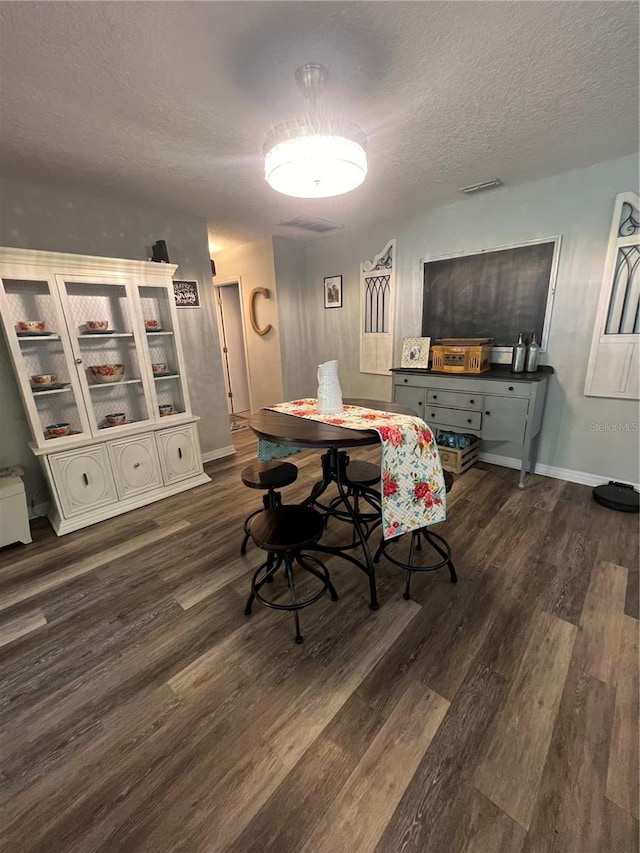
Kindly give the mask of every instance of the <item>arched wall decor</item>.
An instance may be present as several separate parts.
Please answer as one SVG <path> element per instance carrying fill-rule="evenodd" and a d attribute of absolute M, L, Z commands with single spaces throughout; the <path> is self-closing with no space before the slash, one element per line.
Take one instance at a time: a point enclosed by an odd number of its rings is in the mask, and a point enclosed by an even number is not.
<path fill-rule="evenodd" d="M 257 335 L 264 336 L 272 329 L 272 325 L 269 322 L 265 327 L 260 328 L 256 320 L 255 307 L 255 298 L 259 295 L 263 295 L 265 299 L 270 299 L 270 292 L 268 288 L 259 287 L 252 290 L 250 294 L 249 301 L 250 310 L 249 311 L 249 317 L 252 328 Z"/>
<path fill-rule="evenodd" d="M 616 196 L 605 265 L 585 384 L 585 395 L 640 400 L 640 198 L 635 192 L 626 192 Z"/>
<path fill-rule="evenodd" d="M 360 371 L 364 373 L 382 374 L 388 376 L 389 369 L 392 365 L 396 291 L 396 240 L 390 240 L 379 254 L 361 264 L 360 275 L 360 292 L 361 316 L 360 339 Z"/>

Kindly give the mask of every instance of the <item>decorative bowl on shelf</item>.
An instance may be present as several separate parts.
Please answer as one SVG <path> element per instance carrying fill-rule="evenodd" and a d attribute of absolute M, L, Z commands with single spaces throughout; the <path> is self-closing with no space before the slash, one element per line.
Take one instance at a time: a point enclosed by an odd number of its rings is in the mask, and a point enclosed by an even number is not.
<path fill-rule="evenodd" d="M 105 331 L 109 329 L 109 322 L 105 320 L 87 320 L 85 324 L 88 331 Z"/>
<path fill-rule="evenodd" d="M 174 414 L 174 409 L 172 404 L 159 404 L 159 415 L 162 417 Z"/>
<path fill-rule="evenodd" d="M 57 383 L 57 374 L 42 374 L 40 375 L 35 375 L 31 376 L 31 382 L 33 386 L 43 387 L 53 385 Z"/>
<path fill-rule="evenodd" d="M 110 413 L 105 415 L 105 421 L 108 426 L 114 426 L 121 425 L 126 423 L 126 413 Z"/>
<path fill-rule="evenodd" d="M 152 363 L 152 370 L 154 374 L 163 374 L 168 372 L 168 367 L 167 363 Z"/>
<path fill-rule="evenodd" d="M 17 325 L 18 325 L 18 330 L 22 332 L 41 332 L 45 330 L 45 322 L 41 320 L 32 320 L 28 321 L 19 321 Z"/>
<path fill-rule="evenodd" d="M 124 364 L 105 364 L 107 365 L 90 366 L 89 369 L 96 383 L 112 383 L 122 381 L 124 374 Z"/>
<path fill-rule="evenodd" d="M 71 430 L 70 424 L 66 422 L 60 422 L 49 425 L 45 428 L 47 436 L 52 438 L 57 437 L 65 436 L 70 434 Z"/>
<path fill-rule="evenodd" d="M 160 321 L 156 319 L 148 319 L 144 321 L 146 331 L 156 331 L 161 328 Z"/>

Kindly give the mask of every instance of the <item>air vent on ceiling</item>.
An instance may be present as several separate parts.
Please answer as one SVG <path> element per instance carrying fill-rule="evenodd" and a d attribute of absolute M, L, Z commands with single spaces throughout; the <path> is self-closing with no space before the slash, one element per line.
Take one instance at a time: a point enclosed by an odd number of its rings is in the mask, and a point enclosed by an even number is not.
<path fill-rule="evenodd" d="M 488 180 L 459 189 L 466 194 L 471 194 L 482 191 L 503 186 L 503 182 L 498 178 Z"/>
<path fill-rule="evenodd" d="M 335 222 L 318 218 L 297 215 L 282 220 L 277 224 L 321 234 L 325 234 L 343 228 L 344 226 Z"/>

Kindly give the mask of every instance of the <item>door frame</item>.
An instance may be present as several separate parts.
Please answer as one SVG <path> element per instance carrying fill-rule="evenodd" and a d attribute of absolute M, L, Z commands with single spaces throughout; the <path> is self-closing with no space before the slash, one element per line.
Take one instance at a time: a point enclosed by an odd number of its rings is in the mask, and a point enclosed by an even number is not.
<path fill-rule="evenodd" d="M 221 325 L 221 312 L 218 300 L 219 294 L 216 288 L 234 285 L 238 285 L 243 344 L 246 368 L 250 410 L 253 413 L 253 395 L 251 371 L 247 342 L 247 328 L 244 305 L 244 295 L 241 277 L 240 275 L 213 282 L 215 294 L 215 309 L 221 347 L 224 346 L 224 338 Z M 226 369 L 226 365 L 223 365 L 224 382 L 227 395 L 230 391 L 228 375 Z M 221 356 L 225 355 L 221 351 Z"/>

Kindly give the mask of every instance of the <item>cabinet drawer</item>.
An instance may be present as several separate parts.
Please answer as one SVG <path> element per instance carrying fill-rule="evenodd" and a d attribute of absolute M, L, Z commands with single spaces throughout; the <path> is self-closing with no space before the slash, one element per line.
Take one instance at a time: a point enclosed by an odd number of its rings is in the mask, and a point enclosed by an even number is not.
<path fill-rule="evenodd" d="M 427 405 L 435 405 L 463 409 L 476 410 L 481 411 L 484 403 L 484 395 L 466 392 L 435 390 L 432 389 L 427 391 Z"/>
<path fill-rule="evenodd" d="M 192 423 L 185 426 L 160 431 L 156 434 L 156 438 L 164 483 L 168 484 L 188 478 L 201 471 L 202 465 L 197 429 Z"/>
<path fill-rule="evenodd" d="M 428 424 L 444 425 L 464 429 L 480 430 L 482 422 L 482 413 L 473 411 L 465 411 L 457 409 L 450 409 L 428 405 L 426 409 L 424 418 Z"/>
<path fill-rule="evenodd" d="M 59 453 L 49 457 L 49 463 L 63 514 L 67 519 L 116 502 L 117 493 L 105 444 L 92 447 Z"/>
<path fill-rule="evenodd" d="M 119 497 L 123 499 L 158 488 L 163 484 L 158 455 L 152 433 L 112 442 L 108 445 L 109 455 L 111 459 L 114 476 Z"/>

